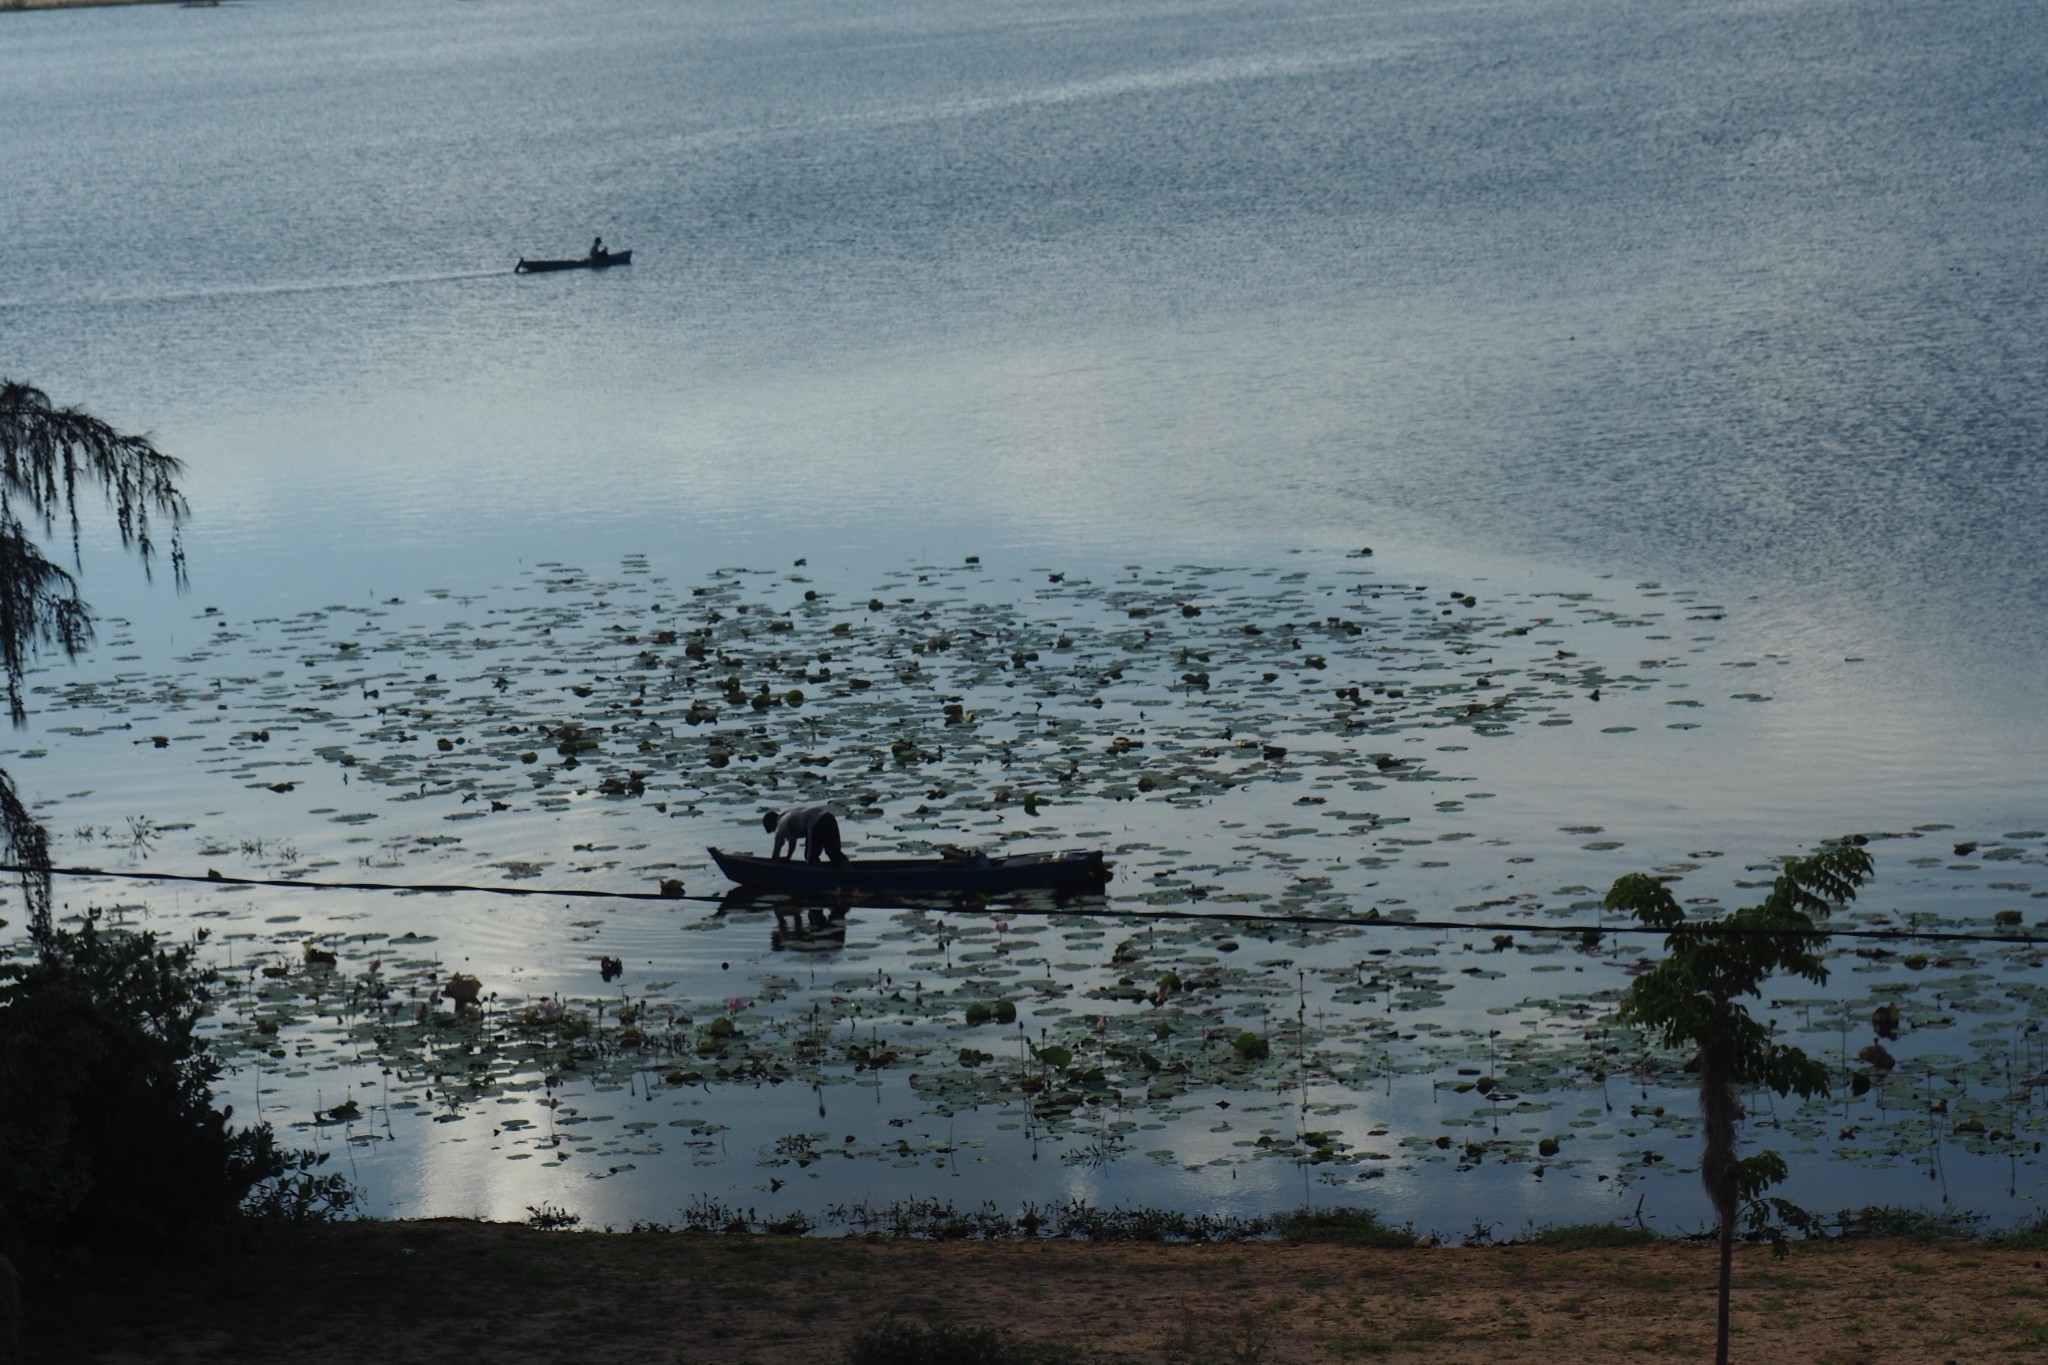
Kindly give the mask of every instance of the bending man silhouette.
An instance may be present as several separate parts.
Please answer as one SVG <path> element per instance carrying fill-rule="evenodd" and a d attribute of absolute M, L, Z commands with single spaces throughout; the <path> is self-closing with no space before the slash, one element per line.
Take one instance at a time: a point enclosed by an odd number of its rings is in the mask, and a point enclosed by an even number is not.
<path fill-rule="evenodd" d="M 769 811 L 763 814 L 763 827 L 775 835 L 770 858 L 779 860 L 793 857 L 798 841 L 805 844 L 805 862 L 817 863 L 822 855 L 838 865 L 850 861 L 843 850 L 837 819 L 830 810 L 822 806 L 801 806 L 780 813 Z"/>

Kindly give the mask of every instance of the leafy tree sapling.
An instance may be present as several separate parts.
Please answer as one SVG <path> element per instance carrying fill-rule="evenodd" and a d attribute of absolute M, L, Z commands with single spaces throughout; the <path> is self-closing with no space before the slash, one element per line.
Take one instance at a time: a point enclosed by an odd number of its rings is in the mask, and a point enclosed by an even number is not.
<path fill-rule="evenodd" d="M 1612 884 L 1605 907 L 1628 913 L 1645 927 L 1667 931 L 1665 960 L 1633 982 L 1616 1010 L 1619 1021 L 1654 1032 L 1665 1048 L 1690 1051 L 1698 1073 L 1704 1133 L 1701 1179 L 1718 1216 L 1720 1247 L 1717 1363 L 1727 1365 L 1733 1244 L 1736 1218 L 1746 1212 L 1752 1230 L 1770 1236 L 1775 1254 L 1786 1254 L 1780 1222 L 1813 1232 L 1819 1221 L 1786 1200 L 1764 1197 L 1764 1191 L 1787 1178 L 1786 1163 L 1773 1151 L 1738 1159 L 1736 1127 L 1743 1115 L 1738 1088 L 1763 1085 L 1782 1097 L 1795 1092 L 1803 1098 L 1828 1092 L 1828 1070 L 1799 1049 L 1775 1040 L 1769 1024 L 1752 1016 L 1743 999 L 1758 996 L 1763 982 L 1783 971 L 1820 985 L 1829 975 L 1818 954 L 1827 937 L 1815 921 L 1851 901 L 1872 870 L 1871 857 L 1857 845 L 1843 842 L 1786 863 L 1765 900 L 1716 920 L 1690 921 L 1664 881 L 1642 872 L 1625 875 Z"/>

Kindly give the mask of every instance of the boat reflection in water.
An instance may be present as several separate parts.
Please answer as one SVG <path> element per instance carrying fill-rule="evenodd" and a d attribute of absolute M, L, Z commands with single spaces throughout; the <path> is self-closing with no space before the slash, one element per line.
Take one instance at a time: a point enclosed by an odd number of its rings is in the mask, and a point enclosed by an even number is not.
<path fill-rule="evenodd" d="M 894 897 L 878 902 L 846 897 L 798 896 L 739 887 L 725 892 L 713 917 L 766 912 L 775 916 L 769 944 L 774 951 L 831 952 L 845 947 L 850 910 L 857 905 L 872 911 L 913 910 L 1005 916 L 1060 913 L 1101 914 L 1108 910 L 1108 898 L 1100 892 L 1037 892 L 994 898 L 976 895 L 933 897 Z"/>
<path fill-rule="evenodd" d="M 774 926 L 770 932 L 770 946 L 773 951 L 826 952 L 837 951 L 845 946 L 848 904 L 805 903 L 789 896 L 736 888 L 724 894 L 714 915 L 768 912 L 774 915 Z"/>
<path fill-rule="evenodd" d="M 843 906 L 828 908 L 814 906 L 805 908 L 775 908 L 776 926 L 770 937 L 771 948 L 776 951 L 831 952 L 845 947 L 847 927 L 847 909 Z"/>

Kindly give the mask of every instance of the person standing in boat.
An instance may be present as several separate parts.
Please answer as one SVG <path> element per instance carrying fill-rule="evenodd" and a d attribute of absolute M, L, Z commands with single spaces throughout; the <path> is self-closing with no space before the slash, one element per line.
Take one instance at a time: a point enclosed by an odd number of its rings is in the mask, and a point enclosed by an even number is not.
<path fill-rule="evenodd" d="M 833 812 L 822 806 L 800 806 L 781 812 L 768 811 L 763 814 L 763 828 L 775 834 L 770 859 L 779 860 L 792 858 L 799 841 L 805 845 L 805 862 L 815 863 L 825 856 L 835 864 L 846 864 L 849 860 L 842 847 L 838 824 Z"/>

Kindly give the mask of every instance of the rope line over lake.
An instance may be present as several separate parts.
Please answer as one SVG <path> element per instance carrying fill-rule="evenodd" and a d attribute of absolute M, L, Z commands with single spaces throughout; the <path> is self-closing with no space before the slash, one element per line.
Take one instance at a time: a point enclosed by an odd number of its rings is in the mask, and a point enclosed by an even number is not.
<path fill-rule="evenodd" d="M 1005 906 L 951 906 L 954 911 L 998 913 L 1014 917 L 1065 917 L 1271 925 L 1513 933 L 1533 932 L 1551 935 L 1630 933 L 1690 933 L 1742 936 L 1796 934 L 1839 939 L 1911 942 L 1970 942 L 2048 947 L 2048 935 L 2018 933 L 2006 934 L 1916 929 L 1843 929 L 1817 926 L 1809 932 L 1728 926 L 1704 921 L 1682 923 L 1663 930 L 1632 924 L 1532 924 L 1527 922 L 1431 919 L 1398 919 L 1373 913 L 1357 917 L 1222 911 L 1093 909 L 1069 906 Z M 196 883 L 301 890 L 340 890 L 707 903 L 725 907 L 727 897 L 664 891 L 624 891 L 575 888 L 533 888 L 461 883 L 415 883 L 238 877 L 214 872 L 191 874 L 64 867 L 47 869 L 50 876 Z M 932 905 L 882 898 L 849 903 L 870 909 L 936 909 Z M 18 864 L 0 864 L 0 873 L 23 874 L 33 871 Z"/>

